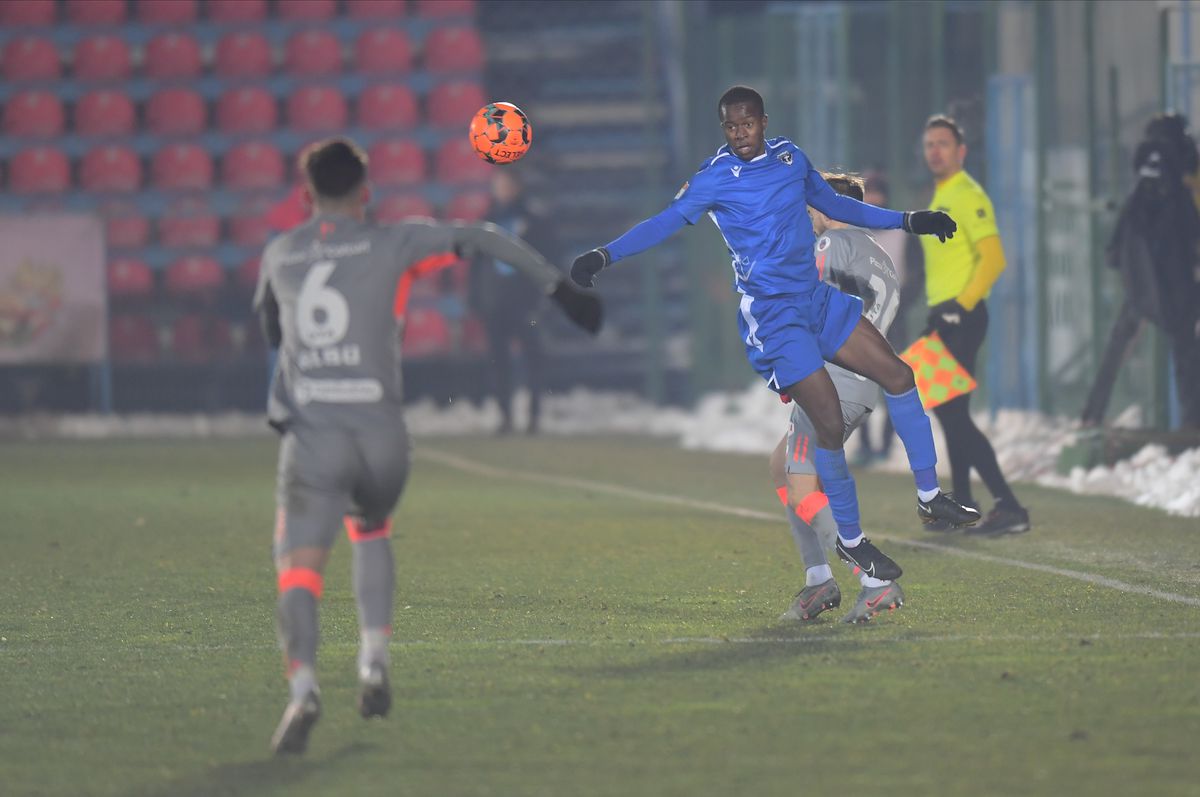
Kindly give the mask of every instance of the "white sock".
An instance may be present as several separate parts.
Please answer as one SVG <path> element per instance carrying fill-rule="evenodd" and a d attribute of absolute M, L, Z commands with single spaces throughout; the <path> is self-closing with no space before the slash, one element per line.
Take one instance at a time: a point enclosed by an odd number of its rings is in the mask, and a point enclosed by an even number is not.
<path fill-rule="evenodd" d="M 863 574 L 859 575 L 861 586 L 868 588 L 875 588 L 884 586 L 890 584 L 891 580 L 882 580 L 870 577 Z"/>
<path fill-rule="evenodd" d="M 861 533 L 856 537 L 849 540 L 839 535 L 839 538 L 842 544 L 846 548 L 856 548 L 866 536 Z"/>
<path fill-rule="evenodd" d="M 299 665 L 292 673 L 289 678 L 290 698 L 292 702 L 300 702 L 309 692 L 317 690 L 317 683 L 314 668 L 308 665 Z"/>
<path fill-rule="evenodd" d="M 933 499 L 941 492 L 939 487 L 931 490 L 923 490 L 917 489 L 917 494 L 920 501 L 926 503 Z"/>
<path fill-rule="evenodd" d="M 829 564 L 825 564 L 808 568 L 806 572 L 806 586 L 812 586 L 824 583 L 833 578 L 832 570 Z"/>
<path fill-rule="evenodd" d="M 380 664 L 386 668 L 389 662 L 389 652 L 388 647 L 390 640 L 390 632 L 386 629 L 362 629 L 361 634 L 358 664 L 361 671 L 373 664 Z"/>

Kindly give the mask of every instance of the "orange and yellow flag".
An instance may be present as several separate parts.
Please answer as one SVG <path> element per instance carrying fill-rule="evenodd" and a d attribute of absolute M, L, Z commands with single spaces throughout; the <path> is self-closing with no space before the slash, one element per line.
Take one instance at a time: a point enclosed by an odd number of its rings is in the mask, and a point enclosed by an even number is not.
<path fill-rule="evenodd" d="M 927 335 L 919 338 L 899 356 L 913 369 L 918 391 L 925 409 L 931 409 L 972 391 L 978 384 L 948 350 L 936 331 Z"/>

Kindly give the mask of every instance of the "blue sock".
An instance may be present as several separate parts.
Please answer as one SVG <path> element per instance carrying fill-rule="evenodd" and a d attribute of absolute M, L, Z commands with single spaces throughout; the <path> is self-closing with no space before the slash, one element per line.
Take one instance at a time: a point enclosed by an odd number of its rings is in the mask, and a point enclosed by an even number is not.
<path fill-rule="evenodd" d="M 938 489 L 936 470 L 937 457 L 929 418 L 922 405 L 916 387 L 900 395 L 884 394 L 889 414 L 896 432 L 903 442 L 918 490 L 928 491 Z"/>
<path fill-rule="evenodd" d="M 843 449 L 830 450 L 816 447 L 814 461 L 824 492 L 828 498 L 831 511 L 838 528 L 838 535 L 844 540 L 854 540 L 862 535 L 855 482 L 849 471 Z"/>

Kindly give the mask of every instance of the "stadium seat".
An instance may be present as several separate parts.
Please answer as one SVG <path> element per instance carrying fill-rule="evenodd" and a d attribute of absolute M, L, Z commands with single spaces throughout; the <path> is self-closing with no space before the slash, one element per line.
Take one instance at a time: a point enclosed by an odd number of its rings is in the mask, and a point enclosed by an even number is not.
<path fill-rule="evenodd" d="M 116 25 L 125 21 L 126 15 L 126 0 L 67 0 L 67 17 L 70 23 L 76 25 Z"/>
<path fill-rule="evenodd" d="M 70 186 L 70 164 L 65 153 L 51 147 L 43 146 L 35 146 L 18 152 L 8 163 L 8 184 L 11 191 L 18 194 L 55 193 L 67 190 Z"/>
<path fill-rule="evenodd" d="M 333 18 L 336 14 L 336 0 L 277 0 L 276 7 L 276 13 L 282 20 L 293 21 L 324 21 Z"/>
<path fill-rule="evenodd" d="M 264 77 L 270 74 L 272 67 L 272 52 L 269 42 L 261 33 L 250 31 L 234 31 L 223 36 L 217 43 L 214 62 L 214 69 L 217 75 L 227 78 L 247 78 Z"/>
<path fill-rule="evenodd" d="M 155 25 L 186 25 L 196 21 L 198 14 L 198 0 L 138 0 L 137 5 L 138 21 L 144 24 Z"/>
<path fill-rule="evenodd" d="M 111 317 L 109 328 L 109 340 L 112 360 L 123 363 L 152 361 L 157 358 L 160 349 L 158 332 L 153 322 L 144 315 L 115 315 Z"/>
<path fill-rule="evenodd" d="M 107 269 L 107 290 L 111 298 L 149 298 L 154 292 L 154 275 L 150 268 L 142 261 L 131 258 L 121 258 L 110 262 Z"/>
<path fill-rule="evenodd" d="M 391 223 L 412 217 L 433 217 L 433 209 L 429 202 L 422 196 L 414 194 L 403 194 L 387 197 L 379 201 L 375 209 L 375 218 L 382 223 Z"/>
<path fill-rule="evenodd" d="M 158 237 L 160 245 L 171 248 L 185 248 L 192 247 L 201 248 L 214 246 L 220 240 L 220 220 L 212 211 L 206 202 L 198 197 L 190 197 L 175 202 L 158 221 Z"/>
<path fill-rule="evenodd" d="M 477 156 L 467 139 L 463 137 L 448 138 L 439 149 L 436 156 L 436 179 L 447 184 L 458 185 L 485 182 L 489 179 L 492 167 Z"/>
<path fill-rule="evenodd" d="M 343 129 L 347 121 L 347 109 L 346 100 L 335 87 L 310 85 L 299 88 L 288 97 L 287 110 L 288 124 L 295 130 L 305 132 L 331 132 Z"/>
<path fill-rule="evenodd" d="M 285 47 L 284 68 L 289 74 L 305 77 L 311 77 L 335 74 L 342 70 L 342 52 L 340 40 L 333 33 L 318 29 L 307 29 L 293 34 L 287 41 Z"/>
<path fill-rule="evenodd" d="M 222 164 L 222 179 L 224 187 L 235 190 L 253 190 L 272 189 L 283 184 L 285 171 L 284 160 L 279 150 L 269 143 L 254 141 L 239 143 L 225 154 Z"/>
<path fill-rule="evenodd" d="M 349 17 L 356 19 L 392 19 L 404 17 L 405 12 L 405 0 L 346 0 L 346 10 Z"/>
<path fill-rule="evenodd" d="M 12 95 L 3 110 L 3 131 L 7 136 L 49 138 L 61 135 L 64 128 L 65 112 L 61 101 L 55 93 L 39 90 L 25 90 Z"/>
<path fill-rule="evenodd" d="M 166 79 L 194 78 L 200 74 L 202 67 L 202 58 L 200 46 L 196 39 L 185 33 L 170 31 L 155 36 L 146 46 L 143 70 L 148 77 L 161 80 Z"/>
<path fill-rule="evenodd" d="M 235 277 L 236 283 L 240 286 L 252 290 L 256 289 L 260 268 L 260 258 L 257 256 L 253 256 L 242 262 L 236 270 Z"/>
<path fill-rule="evenodd" d="M 225 273 L 219 263 L 213 258 L 198 254 L 184 257 L 172 263 L 166 270 L 164 284 L 168 295 L 177 298 L 192 296 L 199 296 L 203 297 L 215 295 L 224 287 Z"/>
<path fill-rule="evenodd" d="M 142 166 L 137 154 L 131 149 L 114 144 L 109 144 L 94 148 L 85 155 L 80 165 L 80 183 L 83 190 L 95 192 L 125 192 L 136 191 L 142 184 Z"/>
<path fill-rule="evenodd" d="M 482 42 L 476 30 L 466 27 L 447 27 L 434 29 L 426 38 L 423 47 L 425 69 L 435 73 L 462 72 L 478 72 L 484 67 L 484 51 Z"/>
<path fill-rule="evenodd" d="M 208 19 L 212 22 L 224 24 L 259 22 L 265 19 L 267 15 L 267 0 L 208 0 L 205 5 Z"/>
<path fill-rule="evenodd" d="M 426 162 L 424 153 L 417 142 L 406 140 L 380 140 L 371 147 L 369 152 L 371 179 L 373 184 L 380 186 L 391 186 L 414 185 L 424 181 L 426 174 Z"/>
<path fill-rule="evenodd" d="M 489 192 L 483 191 L 467 191 L 456 195 L 446 207 L 443 214 L 446 219 L 470 222 L 483 220 L 487 216 L 491 203 Z"/>
<path fill-rule="evenodd" d="M 181 360 L 191 363 L 199 363 L 208 362 L 230 352 L 234 346 L 228 321 L 212 314 L 189 313 L 179 317 L 171 326 L 171 353 Z"/>
<path fill-rule="evenodd" d="M 154 156 L 152 162 L 152 176 L 155 187 L 167 190 L 203 190 L 211 187 L 213 178 L 213 164 L 209 152 L 199 145 L 190 143 L 175 143 L 160 149 Z"/>
<path fill-rule="evenodd" d="M 112 81 L 123 80 L 129 76 L 132 68 L 132 59 L 129 47 L 124 40 L 113 35 L 101 34 L 82 39 L 77 45 L 74 52 L 74 74 L 77 79 L 85 81 Z"/>
<path fill-rule="evenodd" d="M 229 237 L 236 246 L 261 248 L 274 231 L 267 216 L 273 204 L 269 197 L 257 197 L 241 204 L 229 219 Z"/>
<path fill-rule="evenodd" d="M 205 102 L 202 96 L 191 89 L 180 87 L 162 89 L 150 98 L 145 109 L 146 126 L 153 134 L 166 136 L 173 135 L 194 135 L 203 132 L 207 125 L 207 111 Z"/>
<path fill-rule="evenodd" d="M 374 85 L 367 88 L 359 97 L 357 119 L 359 125 L 368 129 L 387 130 L 402 130 L 414 128 L 420 119 L 416 98 L 411 89 L 401 83 L 394 85 Z"/>
<path fill-rule="evenodd" d="M 415 15 L 424 18 L 466 17 L 475 15 L 476 5 L 475 0 L 415 0 Z"/>
<path fill-rule="evenodd" d="M 453 81 L 436 86 L 429 94 L 427 117 L 434 126 L 445 128 L 466 129 L 473 114 L 481 108 L 486 102 L 482 87 L 477 83 L 465 81 Z"/>
<path fill-rule="evenodd" d="M 217 128 L 223 132 L 230 133 L 266 133 L 275 129 L 277 122 L 277 109 L 275 99 L 271 93 L 262 87 L 254 86 L 244 86 L 228 91 L 220 97 L 217 106 Z"/>
<path fill-rule="evenodd" d="M 74 131 L 82 135 L 89 136 L 119 136 L 131 134 L 136 125 L 136 112 L 132 100 L 121 91 L 109 89 L 99 89 L 88 92 L 77 102 L 74 112 Z"/>
<path fill-rule="evenodd" d="M 5 80 L 15 82 L 46 80 L 57 80 L 62 72 L 57 47 L 50 39 L 32 36 L 23 36 L 10 39 L 3 49 L 2 62 L 3 76 Z"/>
<path fill-rule="evenodd" d="M 412 49 L 408 35 L 402 29 L 392 28 L 371 28 L 364 31 L 357 39 L 355 49 L 355 61 L 359 71 L 368 74 L 404 74 L 412 70 Z"/>
<path fill-rule="evenodd" d="M 20 2 L 8 2 L 0 3 L 0 27 L 36 26 L 41 27 L 51 26 L 55 23 L 57 10 L 56 0 L 24 0 Z"/>
<path fill-rule="evenodd" d="M 100 208 L 100 215 L 104 219 L 107 246 L 111 249 L 136 249 L 144 246 L 149 239 L 150 222 L 139 210 L 137 206 L 130 202 L 117 200 L 104 203 Z"/>
<path fill-rule="evenodd" d="M 419 357 L 444 353 L 450 350 L 451 343 L 450 327 L 445 318 L 437 309 L 430 307 L 414 307 L 407 311 L 402 350 L 405 356 Z"/>

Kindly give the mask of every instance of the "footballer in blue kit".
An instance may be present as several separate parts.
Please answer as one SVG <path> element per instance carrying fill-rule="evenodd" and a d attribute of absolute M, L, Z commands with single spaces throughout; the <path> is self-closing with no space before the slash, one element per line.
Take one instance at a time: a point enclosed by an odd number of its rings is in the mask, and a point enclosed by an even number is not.
<path fill-rule="evenodd" d="M 766 139 L 767 117 L 761 95 L 750 87 L 734 86 L 721 97 L 717 111 L 727 143 L 708 159 L 664 211 L 638 224 L 611 243 L 577 256 L 570 273 L 577 283 L 590 287 L 600 270 L 658 244 L 707 214 L 722 234 L 731 257 L 734 287 L 740 298 L 738 325 L 750 363 L 774 391 L 800 405 L 817 430 L 816 467 L 838 527 L 837 551 L 842 558 L 876 579 L 896 579 L 902 573 L 898 565 L 874 546 L 862 533 L 855 484 L 844 459 L 841 401 L 824 365 L 827 360 L 882 385 L 894 425 L 905 446 L 917 485 L 919 518 L 927 522 L 941 519 L 956 527 L 977 523 L 981 515 L 940 491 L 935 473 L 936 457 L 930 424 L 917 394 L 913 374 L 874 326 L 862 319 L 862 301 L 821 281 L 814 255 L 815 235 L 806 209 L 810 205 L 833 219 L 873 230 L 902 228 L 910 233 L 952 237 L 957 225 L 941 211 L 900 212 L 870 205 L 833 191 L 800 148 L 785 138 Z"/>

